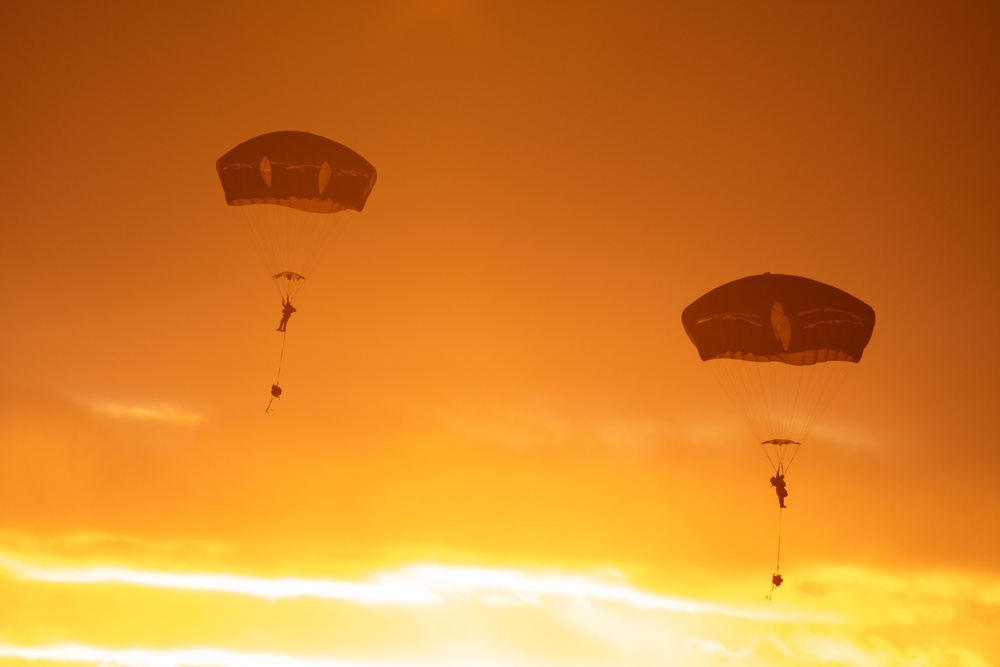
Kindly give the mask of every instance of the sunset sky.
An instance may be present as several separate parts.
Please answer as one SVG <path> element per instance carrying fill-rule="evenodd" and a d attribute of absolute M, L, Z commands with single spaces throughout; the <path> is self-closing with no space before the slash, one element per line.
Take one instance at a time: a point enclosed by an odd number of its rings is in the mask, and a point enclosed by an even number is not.
<path fill-rule="evenodd" d="M 1000 389 L 1000 5 L 992 2 L 372 0 L 7 2 L 3 2 L 0 274 L 8 287 L 0 341 L 0 661 L 3 667 L 526 667 L 734 666 L 983 667 L 1000 664 Z M 764 272 L 794 274 L 833 284 L 872 305 L 878 317 L 871 342 L 797 455 L 781 531 L 782 586 L 766 601 L 776 561 L 778 513 L 766 458 L 680 325 L 681 310 L 720 283 Z M 282 360 L 280 401 L 265 413 L 281 350 L 279 299 L 222 191 L 214 163 L 239 142 L 273 130 L 307 130 L 350 146 L 378 168 L 378 180 L 363 212 L 342 211 L 344 230 L 296 299 Z"/>

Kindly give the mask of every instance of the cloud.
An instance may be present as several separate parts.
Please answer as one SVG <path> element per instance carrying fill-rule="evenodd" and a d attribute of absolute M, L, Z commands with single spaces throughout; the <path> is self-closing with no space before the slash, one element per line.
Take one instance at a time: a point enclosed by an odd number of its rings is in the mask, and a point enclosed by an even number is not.
<path fill-rule="evenodd" d="M 569 410 L 561 405 L 532 405 L 484 407 L 445 410 L 413 409 L 428 415 L 469 442 L 500 446 L 520 451 L 538 447 L 562 446 L 574 443 L 589 442 L 610 450 L 627 452 L 649 450 L 662 445 L 666 441 L 681 438 L 691 438 L 698 441 L 719 435 L 717 424 L 709 427 L 713 432 L 690 434 L 656 417 L 639 415 L 601 414 L 597 412 L 581 413 Z"/>
<path fill-rule="evenodd" d="M 820 567 L 803 574 L 802 589 L 817 602 L 829 607 L 854 610 L 855 621 L 874 626 L 887 625 L 948 624 L 961 617 L 967 625 L 980 617 L 994 620 L 1000 616 L 1000 579 L 942 570 L 932 571 L 878 571 L 856 566 L 839 565 Z"/>
<path fill-rule="evenodd" d="M 192 425 L 200 423 L 203 419 L 202 415 L 194 412 L 187 411 L 168 405 L 128 405 L 117 402 L 95 402 L 90 405 L 93 412 L 98 415 L 114 419 L 129 420 L 141 422 L 158 422 L 181 425 Z"/>
<path fill-rule="evenodd" d="M 770 621 L 820 620 L 824 615 L 788 616 L 755 606 L 745 607 L 698 601 L 649 591 L 630 584 L 622 575 L 615 572 L 576 574 L 557 571 L 426 564 L 404 566 L 396 570 L 376 572 L 365 581 L 353 581 L 288 577 L 268 578 L 220 574 L 160 572 L 108 566 L 68 567 L 32 564 L 0 553 L 0 566 L 21 580 L 80 585 L 117 584 L 145 587 L 218 592 L 266 598 L 272 600 L 308 597 L 336 600 L 368 605 L 415 605 L 442 604 L 450 600 L 471 600 L 490 605 L 519 605 L 542 606 L 550 599 L 566 599 L 589 603 L 612 603 L 643 611 L 658 611 L 689 615 L 716 615 Z"/>
<path fill-rule="evenodd" d="M 123 567 L 62 567 L 31 565 L 6 556 L 0 556 L 0 565 L 12 573 L 17 579 L 55 583 L 87 585 L 104 584 L 124 584 L 133 586 L 228 593 L 260 597 L 272 600 L 305 597 L 323 598 L 365 604 L 424 604 L 440 602 L 440 597 L 417 580 L 391 573 L 378 573 L 368 582 L 356 582 L 298 578 L 294 577 L 266 578 L 218 574 L 176 573 L 139 570 Z"/>
<path fill-rule="evenodd" d="M 105 667 L 270 667 L 277 664 L 286 667 L 370 667 L 376 663 L 328 658 L 307 658 L 285 655 L 261 653 L 248 653 L 206 648 L 189 648 L 166 650 L 157 650 L 137 648 L 129 649 L 113 649 L 73 644 L 62 644 L 44 647 L 20 647 L 0 644 L 0 657 L 28 660 L 96 664 Z M 386 663 L 380 662 L 378 667 L 393 667 Z"/>
<path fill-rule="evenodd" d="M 704 654 L 717 654 L 732 658 L 746 658 L 752 654 L 752 649 L 748 647 L 742 647 L 738 649 L 732 649 L 715 639 L 706 639 L 694 637 L 684 639 L 684 644 L 689 648 Z"/>
<path fill-rule="evenodd" d="M 573 427 L 564 419 L 536 412 L 521 410 L 510 410 L 500 414 L 479 414 L 469 411 L 463 414 L 454 411 L 437 413 L 437 419 L 469 441 L 502 446 L 518 450 L 522 450 L 537 446 L 559 444 L 571 437 L 573 433 Z"/>
<path fill-rule="evenodd" d="M 659 611 L 696 615 L 708 614 L 776 621 L 792 619 L 768 610 L 703 602 L 648 591 L 630 584 L 623 576 L 615 572 L 605 572 L 598 574 L 576 574 L 553 571 L 537 571 L 517 569 L 451 566 L 425 564 L 405 567 L 401 573 L 424 583 L 443 595 L 473 594 L 489 600 L 520 601 L 541 605 L 546 598 L 567 598 L 590 602 L 611 602 L 642 610 Z"/>

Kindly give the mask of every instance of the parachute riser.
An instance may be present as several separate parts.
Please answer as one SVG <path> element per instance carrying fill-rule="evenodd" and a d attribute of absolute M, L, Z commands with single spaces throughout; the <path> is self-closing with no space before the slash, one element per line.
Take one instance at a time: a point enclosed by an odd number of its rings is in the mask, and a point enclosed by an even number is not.
<path fill-rule="evenodd" d="M 278 275 L 292 273 L 299 276 L 313 276 L 347 225 L 349 217 L 335 216 L 304 212 L 276 205 L 258 205 L 254 206 L 237 206 L 236 217 L 241 219 L 247 236 L 268 275 L 274 278 L 275 285 L 282 297 L 293 296 L 302 286 L 302 281 L 279 285 Z"/>
<path fill-rule="evenodd" d="M 838 362 L 800 366 L 771 362 L 755 363 L 743 360 L 727 359 L 712 359 L 706 365 L 715 377 L 755 439 L 761 441 L 779 435 L 800 442 L 807 437 L 849 374 L 854 364 Z"/>

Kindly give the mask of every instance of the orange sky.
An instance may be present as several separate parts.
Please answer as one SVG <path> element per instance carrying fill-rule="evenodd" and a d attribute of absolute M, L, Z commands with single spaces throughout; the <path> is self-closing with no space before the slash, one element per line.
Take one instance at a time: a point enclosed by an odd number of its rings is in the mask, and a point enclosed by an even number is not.
<path fill-rule="evenodd" d="M 9 288 L 0 353 L 0 665 L 393 667 L 603 665 L 987 665 L 1000 663 L 1000 460 L 994 426 L 999 353 L 1000 162 L 1000 10 L 991 3 L 763 2 L 538 3 L 481 1 L 42 3 L 14 0 L 5 4 L 2 180 L 5 204 L 0 271 Z M 766 461 L 680 326 L 680 310 L 719 283 L 766 271 L 806 276 L 838 286 L 871 304 L 878 318 L 871 344 L 796 459 L 782 531 L 782 588 L 764 602 L 774 562 L 777 514 Z M 280 374 L 285 393 L 275 412 L 263 413 L 279 355 L 276 295 L 221 192 L 214 161 L 247 137 L 286 128 L 324 135 L 354 148 L 378 168 L 378 181 L 363 213 L 356 213 L 297 301 Z"/>

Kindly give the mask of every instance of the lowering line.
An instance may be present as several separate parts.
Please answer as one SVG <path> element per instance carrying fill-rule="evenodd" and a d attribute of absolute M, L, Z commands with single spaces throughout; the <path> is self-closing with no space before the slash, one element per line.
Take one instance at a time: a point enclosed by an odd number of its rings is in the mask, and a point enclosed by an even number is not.
<path fill-rule="evenodd" d="M 281 369 L 285 344 L 287 335 L 287 332 L 283 332 L 281 348 L 279 356 L 279 361 L 276 379 L 271 388 L 271 397 L 265 410 L 265 414 L 271 411 L 273 401 L 280 398 L 282 391 L 279 385 Z"/>
<path fill-rule="evenodd" d="M 775 572 L 777 573 L 780 572 L 780 558 L 781 536 L 781 529 L 783 513 L 782 510 L 784 509 L 779 507 L 778 535 L 777 544 L 777 555 Z"/>
<path fill-rule="evenodd" d="M 778 533 L 777 546 L 777 553 L 775 570 L 771 582 L 771 587 L 765 599 L 770 603 L 774 589 L 780 586 L 783 582 L 783 578 L 780 573 L 780 559 L 781 537 L 781 531 L 783 512 L 783 508 L 779 507 Z"/>

